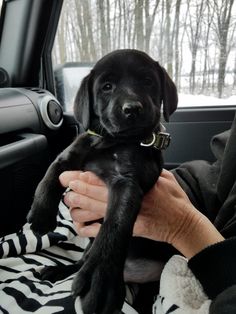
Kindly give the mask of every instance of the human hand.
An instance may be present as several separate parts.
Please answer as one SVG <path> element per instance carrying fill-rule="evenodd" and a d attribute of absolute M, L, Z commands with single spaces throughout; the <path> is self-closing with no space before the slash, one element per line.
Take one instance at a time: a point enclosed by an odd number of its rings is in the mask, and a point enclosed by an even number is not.
<path fill-rule="evenodd" d="M 134 236 L 138 236 L 148 238 L 153 240 L 166 242 L 171 244 L 187 257 L 191 257 L 205 247 L 216 242 L 223 240 L 223 238 L 207 218 L 203 215 L 193 206 L 185 193 L 179 185 L 172 173 L 166 170 L 163 170 L 158 180 L 154 186 L 144 197 L 141 209 L 134 226 L 133 232 Z M 67 193 L 64 200 L 67 206 L 71 208 L 71 215 L 74 222 L 77 226 L 79 235 L 89 237 L 96 237 L 101 225 L 98 223 L 93 223 L 89 225 L 84 224 L 104 217 L 106 212 L 107 200 L 108 195 L 107 188 L 103 182 L 90 172 L 84 172 L 72 171 L 64 172 L 60 177 L 60 181 L 65 187 L 69 187 L 72 191 Z"/>
<path fill-rule="evenodd" d="M 72 171 L 66 171 L 61 174 L 59 178 L 61 183 L 65 188 L 69 187 L 70 191 L 65 194 L 64 200 L 65 204 L 70 208 L 70 213 L 74 223 L 76 225 L 79 235 L 85 237 L 96 237 L 97 234 L 100 228 L 101 224 L 97 223 L 93 223 L 89 225 L 85 225 L 86 223 L 98 220 L 104 217 L 106 213 L 107 202 L 108 196 L 108 191 L 103 181 L 102 181 L 96 176 L 92 172 Z"/>

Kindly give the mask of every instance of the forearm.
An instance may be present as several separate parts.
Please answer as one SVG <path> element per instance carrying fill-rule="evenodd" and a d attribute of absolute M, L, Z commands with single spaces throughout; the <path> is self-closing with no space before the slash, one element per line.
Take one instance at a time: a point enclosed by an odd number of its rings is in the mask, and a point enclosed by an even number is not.
<path fill-rule="evenodd" d="M 190 206 L 189 211 L 190 212 L 188 216 L 180 227 L 172 245 L 178 250 L 187 258 L 189 259 L 207 247 L 216 243 L 223 241 L 224 239 L 223 237 L 208 219 L 204 215 L 199 212 L 193 207 Z"/>

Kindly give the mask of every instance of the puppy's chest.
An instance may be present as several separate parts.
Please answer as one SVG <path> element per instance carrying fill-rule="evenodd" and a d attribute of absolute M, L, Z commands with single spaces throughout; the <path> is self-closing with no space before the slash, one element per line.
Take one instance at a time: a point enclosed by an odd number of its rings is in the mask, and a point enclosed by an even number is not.
<path fill-rule="evenodd" d="M 137 158 L 134 158 L 133 153 L 130 151 L 110 150 L 104 151 L 106 150 L 98 150 L 100 151 L 96 151 L 96 153 L 92 152 L 88 157 L 86 161 L 85 168 L 85 170 L 88 170 L 96 172 L 111 174 L 121 174 L 129 172 L 133 172 L 135 171 L 134 160 Z"/>
<path fill-rule="evenodd" d="M 124 163 L 121 161 L 124 161 L 125 158 L 119 153 L 115 152 L 110 155 L 110 166 L 113 172 L 114 171 L 117 175 L 122 174 L 122 173 L 125 169 L 124 168 L 130 169 L 130 160 L 128 157 L 126 161 L 127 162 L 126 167 L 124 167 Z"/>
<path fill-rule="evenodd" d="M 91 152 L 88 157 L 84 166 L 84 170 L 89 170 L 95 173 L 100 177 L 106 180 L 113 177 L 122 176 L 126 177 L 133 178 L 142 182 L 147 186 L 149 181 L 152 183 L 159 175 L 162 167 L 162 163 L 161 154 L 154 152 L 150 149 L 145 149 L 130 145 L 130 147 L 125 146 L 121 146 L 115 147 L 111 149 L 105 150 L 98 150 L 95 152 Z"/>

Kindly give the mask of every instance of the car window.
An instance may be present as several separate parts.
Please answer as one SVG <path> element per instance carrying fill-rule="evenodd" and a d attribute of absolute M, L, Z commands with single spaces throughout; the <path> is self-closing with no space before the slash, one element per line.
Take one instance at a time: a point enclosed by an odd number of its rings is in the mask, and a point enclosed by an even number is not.
<path fill-rule="evenodd" d="M 62 11 L 52 55 L 57 77 L 63 78 L 63 85 L 58 88 L 63 89 L 64 101 L 68 110 L 72 107 L 74 95 L 82 78 L 87 74 L 95 62 L 101 57 L 112 50 L 126 48 L 133 48 L 145 51 L 152 57 L 164 66 L 176 84 L 179 92 L 179 106 L 203 106 L 236 105 L 236 4 L 234 0 L 215 0 L 211 1 L 197 0 L 174 0 L 170 1 L 158 0 L 108 0 L 104 1 L 90 0 L 86 1 L 80 0 L 65 0 Z"/>
<path fill-rule="evenodd" d="M 0 15 L 1 13 L 2 5 L 3 1 L 1 0 L 0 1 Z"/>

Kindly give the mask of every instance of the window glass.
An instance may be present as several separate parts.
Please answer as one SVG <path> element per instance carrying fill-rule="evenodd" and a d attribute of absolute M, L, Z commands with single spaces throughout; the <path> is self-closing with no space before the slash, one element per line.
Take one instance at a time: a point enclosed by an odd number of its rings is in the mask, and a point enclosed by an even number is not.
<path fill-rule="evenodd" d="M 71 108 L 75 93 L 82 79 L 98 59 L 112 50 L 126 48 L 133 48 L 145 51 L 165 68 L 176 84 L 179 92 L 179 106 L 199 106 L 236 105 L 236 0 L 214 0 L 210 1 L 198 0 L 89 0 L 65 0 L 53 49 L 53 61 L 58 77 L 63 77 L 64 99 L 67 108 Z"/>

